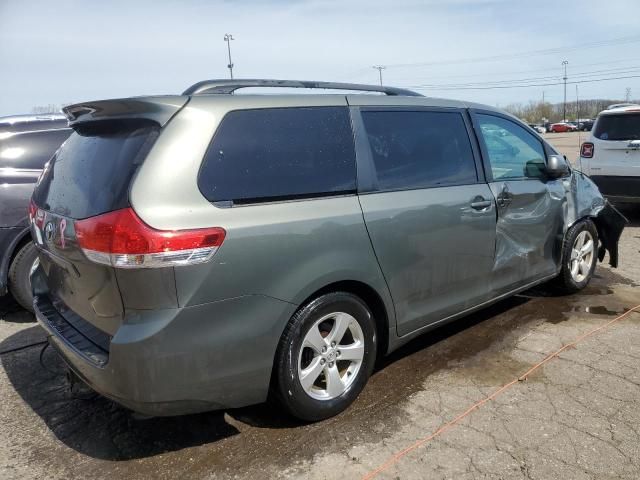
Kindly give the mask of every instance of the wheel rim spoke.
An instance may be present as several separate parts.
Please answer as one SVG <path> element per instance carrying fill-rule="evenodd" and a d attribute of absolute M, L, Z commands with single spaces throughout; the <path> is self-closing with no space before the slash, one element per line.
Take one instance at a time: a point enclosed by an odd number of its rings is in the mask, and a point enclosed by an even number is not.
<path fill-rule="evenodd" d="M 581 260 L 579 265 L 580 265 L 579 269 L 580 273 L 582 276 L 586 276 L 588 273 L 589 267 L 586 261 L 585 260 Z"/>
<path fill-rule="evenodd" d="M 311 363 L 308 367 L 301 371 L 300 380 L 302 386 L 307 393 L 311 389 L 321 373 L 323 372 L 324 367 L 321 362 L 321 358 L 318 356 L 313 359 Z"/>
<path fill-rule="evenodd" d="M 343 393 L 345 389 L 344 383 L 340 375 L 340 372 L 335 364 L 331 367 L 325 367 L 324 371 L 326 380 L 326 390 L 328 394 L 331 398 L 335 398 Z"/>
<path fill-rule="evenodd" d="M 362 342 L 358 342 L 351 345 L 344 346 L 340 346 L 340 360 L 362 361 L 364 357 L 364 345 Z"/>
<path fill-rule="evenodd" d="M 594 245 L 592 240 L 589 240 L 588 242 L 583 245 L 581 249 L 581 254 L 582 252 L 583 256 L 593 251 L 593 247 Z"/>
<path fill-rule="evenodd" d="M 346 332 L 352 320 L 352 316 L 342 313 L 338 313 L 335 317 L 334 325 L 331 331 L 328 336 L 329 342 L 336 342 L 336 344 L 340 343 Z"/>
<path fill-rule="evenodd" d="M 571 274 L 574 278 L 577 276 L 579 269 L 579 263 L 577 260 L 573 260 L 571 264 Z"/>
<path fill-rule="evenodd" d="M 323 348 L 326 347 L 327 343 L 321 334 L 317 325 L 314 325 L 307 334 L 302 345 L 312 348 L 317 354 L 321 353 Z"/>

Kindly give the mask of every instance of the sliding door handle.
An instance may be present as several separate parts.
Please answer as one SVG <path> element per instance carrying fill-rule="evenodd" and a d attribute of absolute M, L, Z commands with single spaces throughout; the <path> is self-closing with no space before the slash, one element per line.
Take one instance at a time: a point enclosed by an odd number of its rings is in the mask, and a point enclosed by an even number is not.
<path fill-rule="evenodd" d="M 488 208 L 492 205 L 492 201 L 488 200 L 477 200 L 479 201 L 475 201 L 470 204 L 471 208 L 475 209 L 476 210 L 483 210 Z"/>

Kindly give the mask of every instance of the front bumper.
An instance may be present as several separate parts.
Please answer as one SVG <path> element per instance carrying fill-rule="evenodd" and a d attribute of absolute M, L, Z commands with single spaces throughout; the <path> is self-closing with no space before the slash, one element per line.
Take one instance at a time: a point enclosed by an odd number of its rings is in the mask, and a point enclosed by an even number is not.
<path fill-rule="evenodd" d="M 640 176 L 615 176 L 595 175 L 590 177 L 593 182 L 597 185 L 601 193 L 611 201 L 615 203 L 640 203 Z"/>
<path fill-rule="evenodd" d="M 36 318 L 50 336 L 49 340 L 72 370 L 95 391 L 135 411 L 152 416 L 178 415 L 219 409 L 232 408 L 263 402 L 267 398 L 273 361 L 278 340 L 286 322 L 295 308 L 292 304 L 265 296 L 247 296 L 186 308 L 127 312 L 125 322 L 109 341 L 107 350 L 98 346 L 98 340 L 91 338 L 91 328 L 83 331 L 82 324 L 75 320 L 69 321 L 53 308 L 46 309 L 47 299 L 40 296 L 34 300 Z"/>

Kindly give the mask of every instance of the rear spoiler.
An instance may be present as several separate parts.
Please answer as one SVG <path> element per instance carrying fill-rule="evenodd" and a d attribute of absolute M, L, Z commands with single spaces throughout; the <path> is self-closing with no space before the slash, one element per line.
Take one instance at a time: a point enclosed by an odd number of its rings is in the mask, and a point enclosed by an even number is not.
<path fill-rule="evenodd" d="M 160 96 L 156 97 L 145 97 L 92 101 L 66 106 L 62 110 L 69 122 L 69 127 L 81 123 L 108 120 L 132 118 L 142 118 L 154 121 L 162 127 L 188 102 L 189 97 L 183 96 Z"/>

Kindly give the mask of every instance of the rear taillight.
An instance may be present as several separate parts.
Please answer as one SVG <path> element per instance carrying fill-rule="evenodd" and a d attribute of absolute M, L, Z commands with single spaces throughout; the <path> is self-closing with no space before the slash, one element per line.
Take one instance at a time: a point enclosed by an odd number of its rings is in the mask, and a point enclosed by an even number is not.
<path fill-rule="evenodd" d="M 29 220 L 32 221 L 36 216 L 38 208 L 33 200 L 34 199 L 31 199 L 29 205 L 29 211 L 28 209 L 29 215 Z"/>
<path fill-rule="evenodd" d="M 44 211 L 39 208 L 31 198 L 29 205 L 29 218 L 30 222 L 34 223 L 37 227 L 42 228 L 44 217 Z"/>
<path fill-rule="evenodd" d="M 590 142 L 584 142 L 581 146 L 580 156 L 584 158 L 592 158 L 594 153 L 594 144 Z"/>
<path fill-rule="evenodd" d="M 191 265 L 206 262 L 211 259 L 223 242 L 226 234 L 225 230 L 219 227 L 199 229 L 170 231 L 153 229 L 142 221 L 130 207 L 74 222 L 77 241 L 87 258 L 95 262 L 119 268 L 153 268 L 171 266 Z"/>

